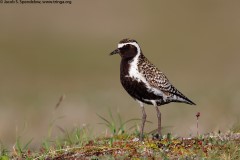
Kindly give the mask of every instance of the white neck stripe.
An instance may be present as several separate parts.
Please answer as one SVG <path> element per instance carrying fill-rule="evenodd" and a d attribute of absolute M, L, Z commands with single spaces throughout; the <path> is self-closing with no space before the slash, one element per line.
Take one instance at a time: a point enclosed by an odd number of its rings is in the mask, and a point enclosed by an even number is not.
<path fill-rule="evenodd" d="M 118 48 L 122 48 L 124 46 L 129 44 L 135 46 L 137 49 L 137 54 L 140 54 L 140 49 L 139 45 L 135 42 L 131 42 L 127 43 L 122 43 L 118 44 Z"/>

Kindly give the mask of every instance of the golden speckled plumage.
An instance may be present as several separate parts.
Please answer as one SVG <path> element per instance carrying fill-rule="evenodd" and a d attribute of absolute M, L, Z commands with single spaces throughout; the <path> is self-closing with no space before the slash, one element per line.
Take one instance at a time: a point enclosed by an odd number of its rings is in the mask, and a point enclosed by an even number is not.
<path fill-rule="evenodd" d="M 170 97 L 169 98 L 165 100 L 170 101 L 171 98 L 174 102 L 174 95 L 177 96 L 175 100 L 180 102 L 180 100 L 176 99 L 178 98 L 182 99 L 182 103 L 183 102 L 190 104 L 195 104 L 185 96 L 173 86 L 163 72 L 162 72 L 155 66 L 142 54 L 139 57 L 137 66 L 138 64 L 139 71 L 146 79 L 146 80 L 150 85 L 150 86 L 158 89 L 162 91 L 166 96 L 166 97 Z"/>

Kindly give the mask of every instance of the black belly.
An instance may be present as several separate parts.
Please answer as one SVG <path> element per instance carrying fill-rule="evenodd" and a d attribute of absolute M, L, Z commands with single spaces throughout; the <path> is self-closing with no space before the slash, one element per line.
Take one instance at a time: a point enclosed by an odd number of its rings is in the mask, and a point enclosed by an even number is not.
<path fill-rule="evenodd" d="M 142 82 L 141 81 L 139 82 L 129 77 L 121 76 L 121 81 L 122 85 L 124 88 L 128 93 L 131 96 L 135 99 L 147 104 L 153 104 L 150 102 L 145 100 L 157 100 L 157 105 L 167 104 L 165 103 L 167 102 L 163 102 L 163 97 L 155 94 L 147 89 L 146 85 Z"/>

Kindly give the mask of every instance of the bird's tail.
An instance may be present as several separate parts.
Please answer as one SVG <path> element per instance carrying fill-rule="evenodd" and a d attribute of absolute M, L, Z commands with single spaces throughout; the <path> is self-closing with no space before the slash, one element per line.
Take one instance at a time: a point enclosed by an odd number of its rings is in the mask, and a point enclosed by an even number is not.
<path fill-rule="evenodd" d="M 186 103 L 192 105 L 197 105 L 195 103 L 185 96 L 183 99 L 184 99 L 184 103 Z"/>
<path fill-rule="evenodd" d="M 177 97 L 174 99 L 177 103 L 178 102 L 184 103 L 192 105 L 197 105 L 192 101 L 179 91 L 178 91 L 176 88 L 174 92 L 171 93 Z"/>

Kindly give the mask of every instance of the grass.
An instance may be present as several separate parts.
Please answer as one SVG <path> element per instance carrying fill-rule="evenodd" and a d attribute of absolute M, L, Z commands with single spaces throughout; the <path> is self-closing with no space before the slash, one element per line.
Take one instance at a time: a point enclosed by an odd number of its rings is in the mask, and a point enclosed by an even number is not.
<path fill-rule="evenodd" d="M 170 134 L 164 135 L 161 140 L 156 140 L 152 135 L 147 135 L 144 141 L 140 142 L 135 134 L 120 134 L 108 137 L 100 137 L 92 138 L 88 137 L 84 128 L 75 130 L 71 133 L 66 133 L 65 137 L 49 144 L 44 143 L 39 151 L 34 153 L 25 148 L 21 148 L 21 154 L 17 154 L 5 152 L 1 152 L 1 160 L 14 159 L 79 159 L 87 158 L 92 159 L 106 159 L 104 158 L 113 159 L 151 159 L 155 158 L 166 159 L 215 159 L 240 159 L 240 134 L 231 132 L 223 134 L 214 134 L 202 135 L 198 137 L 188 137 L 190 138 L 175 137 Z"/>
<path fill-rule="evenodd" d="M 226 133 L 211 133 L 194 137 L 186 137 L 188 138 L 174 136 L 169 133 L 165 134 L 161 139 L 156 139 L 154 135 L 150 134 L 145 134 L 145 138 L 143 142 L 139 141 L 138 137 L 139 135 L 139 129 L 137 125 L 133 125 L 127 129 L 128 124 L 133 123 L 139 119 L 132 119 L 127 121 L 123 121 L 120 115 L 113 116 L 111 111 L 109 110 L 110 120 L 107 119 L 100 115 L 98 115 L 102 122 L 99 124 L 104 124 L 110 132 L 96 137 L 92 136 L 92 131 L 89 126 L 85 126 L 68 131 L 60 127 L 59 128 L 63 134 L 57 138 L 53 140 L 49 137 L 45 140 L 43 142 L 39 150 L 33 151 L 28 147 L 31 142 L 31 138 L 26 144 L 21 144 L 21 137 L 17 137 L 16 142 L 12 151 L 7 151 L 0 142 L 0 160 L 19 159 L 27 159 L 29 160 L 34 159 L 38 160 L 51 159 L 55 160 L 62 159 L 125 159 L 195 159 L 223 159 L 227 160 L 234 159 L 240 159 L 240 137 L 239 126 L 235 126 L 232 130 Z M 113 118 L 117 116 L 117 120 Z"/>

